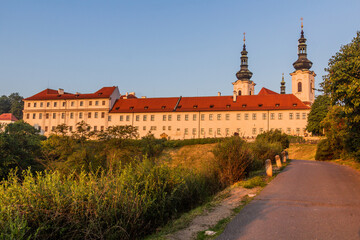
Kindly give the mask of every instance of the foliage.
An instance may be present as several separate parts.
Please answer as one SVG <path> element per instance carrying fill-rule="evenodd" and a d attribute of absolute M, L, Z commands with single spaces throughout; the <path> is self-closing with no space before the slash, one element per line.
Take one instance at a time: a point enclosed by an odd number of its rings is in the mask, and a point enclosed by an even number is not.
<path fill-rule="evenodd" d="M 331 146 L 329 139 L 323 139 L 318 143 L 315 156 L 315 160 L 328 160 L 335 159 L 339 157 L 339 155 L 335 155 L 335 154 Z"/>
<path fill-rule="evenodd" d="M 28 166 L 32 166 L 34 170 L 42 168 L 39 165 L 36 160 L 40 154 L 41 148 L 40 141 L 44 138 L 38 134 L 38 130 L 26 123 L 22 121 L 17 122 L 6 125 L 3 132 L 0 132 L 0 179 L 5 178 L 10 170 L 15 167 L 21 170 L 27 169 Z"/>
<path fill-rule="evenodd" d="M 348 152 L 353 153 L 358 160 L 360 160 L 360 81 L 360 32 L 358 32 L 355 38 L 348 44 L 341 47 L 339 52 L 336 53 L 329 61 L 328 68 L 324 69 L 328 72 L 328 75 L 324 76 L 324 81 L 322 84 L 326 93 L 330 94 L 332 104 L 343 106 L 343 115 L 346 125 L 345 129 L 348 135 L 345 141 L 346 149 Z"/>
<path fill-rule="evenodd" d="M 222 138 L 199 138 L 197 139 L 193 139 L 175 140 L 168 140 L 163 142 L 164 147 L 174 148 L 189 145 L 203 144 L 216 143 L 220 142 L 224 139 Z"/>
<path fill-rule="evenodd" d="M 253 160 L 253 155 L 247 143 L 239 137 L 235 136 L 221 141 L 216 147 L 213 152 L 215 156 L 215 167 L 218 171 L 220 181 L 223 185 L 227 185 L 232 184 L 242 179 L 246 174 L 246 170 Z"/>
<path fill-rule="evenodd" d="M 22 111 L 24 106 L 23 99 L 23 97 L 18 94 L 20 93 L 13 93 L 8 96 L 3 95 L 3 96 L 0 97 L 0 114 L 5 113 L 12 113 L 16 118 L 21 119 L 22 119 L 23 115 Z"/>
<path fill-rule="evenodd" d="M 275 162 L 275 156 L 277 155 L 281 156 L 280 155 L 283 149 L 281 143 L 279 142 L 274 142 L 272 143 L 267 141 L 263 138 L 257 138 L 255 142 L 249 145 L 254 155 L 254 160 L 250 166 L 250 170 L 253 171 L 258 170 L 264 168 L 265 164 L 265 161 L 268 159 L 272 160 L 272 162 Z"/>
<path fill-rule="evenodd" d="M 122 125 L 120 126 L 112 126 L 108 127 L 106 131 L 102 131 L 98 133 L 98 135 L 99 139 L 103 140 L 112 139 L 137 139 L 139 135 L 137 130 L 134 126 L 130 125 Z"/>
<path fill-rule="evenodd" d="M 287 134 L 281 132 L 281 131 L 277 129 L 275 130 L 271 130 L 257 135 L 256 140 L 258 140 L 262 139 L 265 141 L 270 143 L 279 142 L 281 143 L 283 149 L 288 148 L 290 143 L 289 138 Z"/>
<path fill-rule="evenodd" d="M 174 168 L 156 164 L 145 158 L 143 162 L 129 164 L 122 169 L 112 172 L 100 172 L 99 176 L 82 172 L 78 175 L 71 174 L 62 175 L 58 172 L 47 171 L 34 175 L 29 171 L 23 173 L 21 183 L 14 173 L 10 175 L 9 180 L 3 182 L 0 186 L 0 231 L 4 239 L 12 236 L 16 236 L 44 239 L 136 239 L 154 230 L 176 215 L 189 209 L 202 202 L 209 196 L 217 191 L 219 187 L 215 182 L 188 169 Z"/>
<path fill-rule="evenodd" d="M 323 119 L 325 118 L 330 107 L 330 97 L 327 95 L 320 95 L 318 96 L 317 96 L 312 106 L 311 105 L 311 110 L 308 117 L 308 122 L 306 128 L 306 130 L 310 132 L 315 135 L 322 135 L 322 128 L 320 124 Z"/>

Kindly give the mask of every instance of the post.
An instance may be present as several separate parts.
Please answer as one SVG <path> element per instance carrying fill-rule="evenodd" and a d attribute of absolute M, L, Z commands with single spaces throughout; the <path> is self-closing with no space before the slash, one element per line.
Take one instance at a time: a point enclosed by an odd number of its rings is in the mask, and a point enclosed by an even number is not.
<path fill-rule="evenodd" d="M 270 158 L 269 160 L 268 158 L 265 162 L 266 175 L 270 177 L 272 176 L 272 166 Z"/>
<path fill-rule="evenodd" d="M 289 155 L 287 151 L 285 151 L 286 159 L 287 160 L 289 160 Z"/>
<path fill-rule="evenodd" d="M 279 155 L 276 155 L 275 158 L 277 167 L 280 168 L 282 166 L 281 161 Z"/>
<path fill-rule="evenodd" d="M 282 162 L 285 163 L 286 163 L 286 159 L 287 161 L 286 156 L 286 151 L 283 151 L 281 154 Z"/>

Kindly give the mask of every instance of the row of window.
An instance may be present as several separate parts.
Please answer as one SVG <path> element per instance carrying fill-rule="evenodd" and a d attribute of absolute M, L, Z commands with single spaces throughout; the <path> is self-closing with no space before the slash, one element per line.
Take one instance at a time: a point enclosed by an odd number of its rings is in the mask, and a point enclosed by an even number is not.
<path fill-rule="evenodd" d="M 104 126 L 100 126 L 100 129 L 98 129 L 98 126 L 94 126 L 93 129 L 95 131 L 99 131 L 97 130 L 104 131 Z M 44 131 L 47 132 L 48 132 L 49 129 L 48 126 L 45 126 Z M 72 132 L 73 130 L 73 126 L 69 126 L 69 131 Z M 55 126 L 52 126 L 51 129 L 51 131 L 54 131 L 55 130 Z M 39 127 L 39 130 L 41 130 L 41 127 Z M 91 131 L 91 127 L 90 125 L 90 129 Z"/>
<path fill-rule="evenodd" d="M 294 115 L 294 113 L 289 113 L 289 118 L 291 121 L 295 117 L 296 119 L 300 119 L 302 117 L 302 119 L 306 119 L 307 115 L 306 113 L 302 113 L 302 116 L 301 116 L 299 112 Z M 216 117 L 217 120 L 222 120 L 223 118 L 222 114 L 209 114 L 208 116 L 208 120 L 212 121 Z M 130 121 L 130 115 L 120 115 L 120 121 Z M 172 115 L 163 115 L 162 118 L 163 121 L 172 121 Z M 251 119 L 253 120 L 257 120 L 258 113 L 252 113 L 251 115 Z M 283 113 L 279 113 L 278 112 L 277 117 L 278 121 L 283 119 Z M 191 115 L 185 113 L 184 118 L 185 121 L 189 121 Z M 245 112 L 244 116 L 244 120 L 249 120 L 250 114 Z M 192 120 L 195 121 L 197 120 L 198 114 L 192 114 Z M 147 121 L 148 119 L 148 115 L 142 115 L 142 121 Z M 275 113 L 271 113 L 270 116 L 270 120 L 275 120 Z M 236 120 L 241 120 L 241 113 L 237 113 L 239 114 L 236 114 Z M 135 121 L 140 121 L 141 118 L 140 115 L 135 115 Z M 262 113 L 262 119 L 265 120 L 267 119 L 267 113 Z M 177 113 L 176 118 L 177 121 L 181 121 L 181 115 Z M 205 114 L 201 114 L 200 117 L 201 121 L 205 121 Z M 230 114 L 225 114 L 225 120 L 230 120 Z M 155 115 L 150 115 L 150 121 L 155 121 Z"/>
<path fill-rule="evenodd" d="M 37 119 L 36 116 L 39 119 L 42 119 L 44 115 L 45 119 L 49 119 L 51 115 L 53 120 L 57 118 L 57 113 L 51 113 L 53 114 L 47 113 L 46 114 L 40 113 L 37 114 L 35 113 L 32 114 L 32 119 Z M 105 118 L 105 112 L 100 112 L 102 113 L 96 112 L 88 112 L 87 114 L 87 118 L 92 118 L 92 116 L 95 118 L 99 118 L 99 115 L 101 118 Z M 66 118 L 66 114 L 64 113 L 59 113 L 59 117 L 62 119 L 64 119 Z M 78 114 L 78 118 L 81 119 L 84 117 L 84 113 L 80 112 Z M 70 119 L 74 119 L 75 115 L 75 113 L 70 113 L 69 116 Z M 26 115 L 26 119 L 30 119 L 30 115 L 28 112 Z"/>
<path fill-rule="evenodd" d="M 94 106 L 98 106 L 100 105 L 100 101 L 94 101 Z M 71 101 L 70 104 L 71 107 L 74 107 L 75 105 L 75 101 Z M 93 101 L 91 99 L 89 102 L 88 100 L 88 105 L 91 106 L 93 105 Z M 40 108 L 44 107 L 44 102 L 40 102 L 39 105 Z M 61 101 L 62 107 L 66 107 L 66 101 L 62 102 Z M 50 107 L 51 106 L 51 102 L 46 102 L 46 107 Z M 58 106 L 58 102 L 53 102 L 53 107 L 57 107 Z M 80 101 L 79 104 L 80 106 L 84 106 L 84 101 Z M 34 102 L 33 105 L 34 108 L 36 108 L 38 104 L 37 102 Z M 106 101 L 101 101 L 102 106 L 104 106 L 106 103 Z M 31 107 L 31 103 L 29 101 L 28 103 L 28 107 Z"/>

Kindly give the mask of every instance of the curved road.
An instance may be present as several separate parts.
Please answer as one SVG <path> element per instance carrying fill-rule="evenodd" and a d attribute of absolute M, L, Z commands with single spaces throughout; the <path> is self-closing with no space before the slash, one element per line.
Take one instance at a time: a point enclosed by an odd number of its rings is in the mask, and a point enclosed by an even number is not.
<path fill-rule="evenodd" d="M 223 233 L 216 239 L 221 240 L 256 239 L 265 240 L 277 239 L 288 239 L 292 240 L 301 239 L 338 239 L 343 240 L 360 239 L 360 173 L 348 167 L 326 162 L 322 162 L 298 160 L 293 160 L 289 166 L 281 173 L 250 203 L 230 222 Z"/>

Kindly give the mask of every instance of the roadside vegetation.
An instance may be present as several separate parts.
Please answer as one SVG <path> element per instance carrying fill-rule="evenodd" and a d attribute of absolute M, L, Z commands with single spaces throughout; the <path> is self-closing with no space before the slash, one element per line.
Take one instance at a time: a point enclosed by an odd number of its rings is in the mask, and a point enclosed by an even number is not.
<path fill-rule="evenodd" d="M 0 171 L 2 180 L 0 186 L 0 239 L 26 239 L 30 238 L 51 239 L 139 239 L 155 231 L 169 221 L 206 202 L 226 187 L 264 168 L 264 158 L 272 159 L 283 150 L 282 139 L 288 137 L 278 132 L 267 132 L 253 143 L 248 143 L 237 136 L 222 139 L 169 140 L 156 138 L 150 133 L 141 139 L 137 139 L 137 130 L 131 126 L 117 126 L 109 128 L 103 132 L 91 132 L 85 123 L 79 123 L 75 131 L 70 136 L 66 125 L 59 125 L 52 136 L 46 139 L 38 134 L 37 130 L 22 121 L 0 127 Z M 172 159 L 161 156 L 169 149 L 179 149 L 180 145 L 190 147 L 195 144 L 211 144 L 210 158 L 205 158 L 195 166 L 186 163 L 176 164 Z M 262 184 L 262 180 L 255 178 L 245 186 L 250 188 Z"/>

